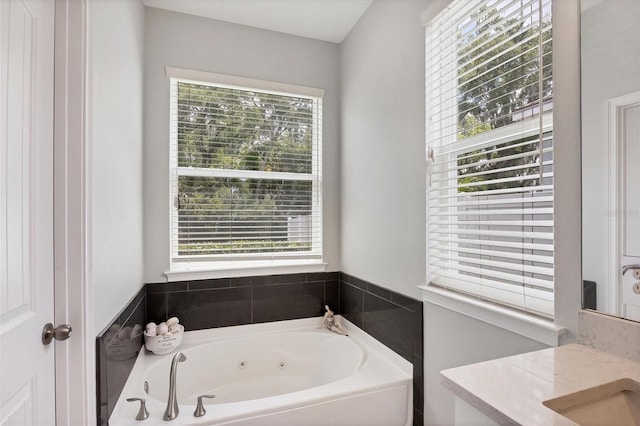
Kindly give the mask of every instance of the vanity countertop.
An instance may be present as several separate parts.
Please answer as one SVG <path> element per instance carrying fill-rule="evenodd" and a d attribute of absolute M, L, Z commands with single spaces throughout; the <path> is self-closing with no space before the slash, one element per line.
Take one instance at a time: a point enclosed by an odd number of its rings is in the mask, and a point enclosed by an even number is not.
<path fill-rule="evenodd" d="M 450 369 L 441 372 L 442 384 L 456 395 L 498 423 L 513 425 L 576 425 L 572 421 L 544 406 L 543 401 L 623 378 L 630 378 L 640 382 L 640 362 L 633 361 L 585 346 L 577 344 L 572 344 Z"/>

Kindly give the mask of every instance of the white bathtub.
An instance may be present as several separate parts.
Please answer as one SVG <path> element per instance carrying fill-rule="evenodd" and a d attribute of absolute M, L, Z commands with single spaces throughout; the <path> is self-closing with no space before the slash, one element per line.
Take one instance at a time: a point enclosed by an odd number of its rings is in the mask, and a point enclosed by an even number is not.
<path fill-rule="evenodd" d="M 322 318 L 306 319 L 187 332 L 181 346 L 174 353 L 160 356 L 142 350 L 109 420 L 109 425 L 148 425 L 155 424 L 188 425 L 375 425 L 394 426 L 410 425 L 412 420 L 412 367 L 410 363 L 347 321 L 341 319 L 348 329 L 350 336 L 342 336 L 316 327 Z M 178 418 L 168 423 L 162 420 L 167 401 L 170 365 L 173 357 L 180 350 L 188 359 L 178 365 L 177 393 L 180 412 Z M 135 420 L 139 404 L 125 402 L 132 397 L 145 398 L 150 417 L 142 422 Z M 215 399 L 205 399 L 206 416 L 193 417 L 197 396 L 212 393 Z M 144 381 L 149 383 L 149 394 L 144 391 Z"/>

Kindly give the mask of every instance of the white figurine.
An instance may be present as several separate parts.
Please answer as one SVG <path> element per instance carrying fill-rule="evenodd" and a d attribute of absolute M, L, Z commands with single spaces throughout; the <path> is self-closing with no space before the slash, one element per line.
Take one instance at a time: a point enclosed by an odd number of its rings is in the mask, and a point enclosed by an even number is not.
<path fill-rule="evenodd" d="M 329 307 L 328 305 L 325 305 L 325 309 L 326 311 L 323 318 L 322 322 L 318 328 L 322 328 L 324 325 L 329 330 L 343 335 L 347 335 L 346 331 L 342 326 L 337 318 L 335 318 L 334 313 Z"/>

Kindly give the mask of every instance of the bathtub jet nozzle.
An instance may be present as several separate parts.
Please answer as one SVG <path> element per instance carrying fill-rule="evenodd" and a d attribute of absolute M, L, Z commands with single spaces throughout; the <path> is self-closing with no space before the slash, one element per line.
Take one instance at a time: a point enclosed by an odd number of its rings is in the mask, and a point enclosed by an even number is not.
<path fill-rule="evenodd" d="M 177 366 L 179 362 L 184 362 L 187 358 L 183 353 L 179 352 L 173 358 L 171 365 L 170 374 L 169 393 L 167 405 L 163 418 L 163 420 L 168 421 L 174 420 L 179 415 L 179 409 L 177 401 L 176 388 L 177 370 Z"/>

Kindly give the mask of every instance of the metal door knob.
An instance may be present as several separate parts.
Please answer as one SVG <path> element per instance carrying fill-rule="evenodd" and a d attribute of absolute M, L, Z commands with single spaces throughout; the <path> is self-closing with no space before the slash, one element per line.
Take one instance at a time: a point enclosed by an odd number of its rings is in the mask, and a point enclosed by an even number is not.
<path fill-rule="evenodd" d="M 72 332 L 72 327 L 67 324 L 62 324 L 54 328 L 52 323 L 47 323 L 44 327 L 42 333 L 42 341 L 44 345 L 50 344 L 53 339 L 61 341 L 67 339 L 71 336 Z"/>

